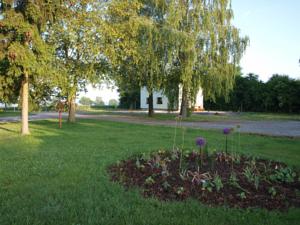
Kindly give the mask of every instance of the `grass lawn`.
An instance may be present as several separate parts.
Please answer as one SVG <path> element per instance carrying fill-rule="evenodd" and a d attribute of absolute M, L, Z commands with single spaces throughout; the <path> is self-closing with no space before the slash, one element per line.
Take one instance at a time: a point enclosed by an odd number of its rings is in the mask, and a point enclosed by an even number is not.
<path fill-rule="evenodd" d="M 250 121 L 273 120 L 289 120 L 300 121 L 300 114 L 295 114 L 273 113 L 269 113 L 247 112 L 241 113 L 235 113 L 223 114 L 221 113 L 217 114 L 195 113 L 189 117 L 184 120 L 187 121 L 194 122 L 217 121 Z M 120 112 L 120 110 L 116 110 L 110 109 L 111 110 L 99 109 L 85 109 L 85 110 L 77 112 L 81 114 L 104 115 L 126 115 L 144 118 L 144 119 L 148 119 L 147 113 L 141 113 L 137 112 L 125 113 Z M 165 120 L 174 120 L 177 114 L 171 113 L 155 113 L 154 117 L 150 118 L 150 119 Z"/>
<path fill-rule="evenodd" d="M 155 199 L 143 199 L 137 189 L 126 190 L 118 184 L 110 182 L 106 169 L 108 165 L 127 158 L 133 154 L 171 148 L 173 144 L 174 128 L 154 126 L 149 126 L 91 120 L 81 120 L 73 125 L 63 124 L 63 128 L 59 130 L 55 121 L 38 121 L 31 123 L 31 136 L 21 137 L 18 133 L 20 125 L 16 123 L 0 124 L 0 225 L 23 224 L 33 225 L 50 224 L 60 225 L 77 224 L 99 224 L 108 225 L 112 224 L 161 225 L 165 224 L 184 225 L 223 225 L 254 225 L 276 224 L 281 225 L 299 225 L 300 217 L 300 209 L 291 209 L 287 212 L 270 212 L 258 209 L 241 210 L 222 207 L 212 208 L 194 200 L 190 200 L 183 202 L 161 202 Z M 300 168 L 300 139 L 294 139 L 266 137 L 242 134 L 241 139 L 241 145 L 243 152 L 282 161 Z M 195 137 L 202 136 L 206 138 L 211 149 L 221 149 L 224 144 L 224 138 L 221 132 L 187 129 L 185 140 L 185 148 L 194 148 Z M 181 135 L 178 130 L 178 145 L 181 145 Z"/>
<path fill-rule="evenodd" d="M 21 112 L 19 111 L 0 111 L 0 118 L 3 117 L 20 116 L 21 116 Z"/>

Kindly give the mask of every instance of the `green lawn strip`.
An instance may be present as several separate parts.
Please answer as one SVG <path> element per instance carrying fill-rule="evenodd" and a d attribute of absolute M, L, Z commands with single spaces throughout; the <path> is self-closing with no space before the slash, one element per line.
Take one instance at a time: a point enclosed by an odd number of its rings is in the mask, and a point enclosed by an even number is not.
<path fill-rule="evenodd" d="M 20 116 L 21 114 L 21 112 L 19 111 L 14 111 L 16 112 L 12 111 L 0 111 L 0 118 L 3 117 L 7 117 Z"/>
<path fill-rule="evenodd" d="M 0 111 L 0 118 L 3 117 L 1 118 L 6 117 L 20 117 L 21 115 L 21 111 Z M 29 113 L 29 115 L 35 115 L 36 113 L 37 112 L 33 112 Z"/>
<path fill-rule="evenodd" d="M 189 117 L 183 120 L 185 121 L 196 122 L 203 122 L 224 121 L 260 121 L 264 120 L 271 121 L 276 121 L 281 120 L 283 121 L 287 120 L 300 121 L 300 114 L 293 114 L 275 113 L 244 112 L 240 113 L 231 113 L 227 114 L 219 113 L 206 114 L 202 113 L 194 113 Z M 115 115 L 132 116 L 140 118 L 148 119 L 167 120 L 174 120 L 177 115 L 176 113 L 155 113 L 153 117 L 149 118 L 146 113 L 137 112 L 133 111 L 131 112 L 125 113 L 118 109 L 114 110 L 98 109 L 89 109 L 91 110 L 78 111 L 79 114 L 98 115 Z"/>
<path fill-rule="evenodd" d="M 300 216 L 300 209 L 291 209 L 287 212 L 281 213 L 256 209 L 248 210 L 229 209 L 224 207 L 212 207 L 206 206 L 195 200 L 190 200 L 183 202 L 163 202 L 153 199 L 144 199 L 137 189 L 126 190 L 118 184 L 111 182 L 106 171 L 107 166 L 135 154 L 173 148 L 174 128 L 159 126 L 150 126 L 92 120 L 81 120 L 75 124 L 64 123 L 62 129 L 58 129 L 56 121 L 48 121 L 38 121 L 31 123 L 31 136 L 23 137 L 18 134 L 21 125 L 16 123 L 0 124 L 0 224 L 31 224 L 121 224 L 155 225 L 168 224 L 203 224 L 207 225 L 224 224 L 295 224 L 299 224 Z M 282 161 L 300 168 L 300 139 L 293 139 L 266 137 L 241 134 L 241 152 Z M 205 137 L 211 150 L 224 148 L 225 140 L 221 132 L 190 129 L 186 129 L 184 149 L 195 149 L 194 141 L 197 136 Z M 237 135 L 231 137 L 229 144 L 231 150 L 238 151 Z M 182 130 L 178 129 L 176 145 L 182 146 Z"/>

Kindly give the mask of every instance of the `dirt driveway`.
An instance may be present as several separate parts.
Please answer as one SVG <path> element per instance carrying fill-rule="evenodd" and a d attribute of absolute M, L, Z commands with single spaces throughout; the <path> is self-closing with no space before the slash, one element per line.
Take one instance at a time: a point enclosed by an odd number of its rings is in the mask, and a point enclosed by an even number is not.
<path fill-rule="evenodd" d="M 241 132 L 246 133 L 260 134 L 263 135 L 278 136 L 293 137 L 300 138 L 300 121 L 214 121 L 210 122 L 182 122 L 182 126 L 193 128 L 208 129 L 222 129 L 226 127 L 235 127 L 239 124 Z M 96 119 L 108 121 L 121 122 L 150 125 L 175 126 L 177 122 L 170 120 L 159 120 L 133 116 L 127 115 L 89 115 L 77 114 L 77 118 L 92 119 Z M 40 113 L 30 116 L 30 120 L 37 120 L 50 119 L 57 118 L 57 113 L 47 112 L 49 113 Z M 16 122 L 21 119 L 18 117 L 0 117 L 0 123 L 11 122 Z M 66 117 L 66 114 L 63 115 Z"/>

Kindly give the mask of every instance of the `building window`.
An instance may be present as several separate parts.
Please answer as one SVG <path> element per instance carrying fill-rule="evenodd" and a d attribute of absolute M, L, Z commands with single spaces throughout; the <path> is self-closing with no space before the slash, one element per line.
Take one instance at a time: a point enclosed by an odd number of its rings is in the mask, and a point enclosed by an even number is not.
<path fill-rule="evenodd" d="M 157 104 L 163 104 L 162 97 L 158 97 L 157 100 Z"/>
<path fill-rule="evenodd" d="M 149 102 L 149 97 L 147 97 L 146 99 L 146 103 L 148 106 Z"/>

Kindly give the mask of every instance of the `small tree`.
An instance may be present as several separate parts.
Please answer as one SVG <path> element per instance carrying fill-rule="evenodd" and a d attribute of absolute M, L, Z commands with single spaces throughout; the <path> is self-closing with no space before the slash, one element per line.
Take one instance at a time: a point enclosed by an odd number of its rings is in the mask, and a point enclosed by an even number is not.
<path fill-rule="evenodd" d="M 89 106 L 93 104 L 93 101 L 89 98 L 84 96 L 83 95 L 79 101 L 80 104 L 87 106 Z"/>
<path fill-rule="evenodd" d="M 75 115 L 76 109 L 75 99 L 78 92 L 85 89 L 88 82 L 92 83 L 96 83 L 104 76 L 103 69 L 108 64 L 105 64 L 106 60 L 102 53 L 101 34 L 100 24 L 101 20 L 101 10 L 100 10 L 102 1 L 88 0 L 75 0 L 71 1 L 63 1 L 63 4 L 66 8 L 64 17 L 57 21 L 55 25 L 49 31 L 49 42 L 55 46 L 56 54 L 57 64 L 60 69 L 60 73 L 58 85 L 63 95 L 67 97 L 67 101 L 69 109 L 68 118 L 68 122 L 72 123 L 76 121 Z"/>
<path fill-rule="evenodd" d="M 104 106 L 105 104 L 102 98 L 102 97 L 97 96 L 95 102 L 96 105 L 99 106 Z"/>
<path fill-rule="evenodd" d="M 109 102 L 109 106 L 112 106 L 116 108 L 118 105 L 119 104 L 117 100 L 115 99 L 110 99 Z"/>

